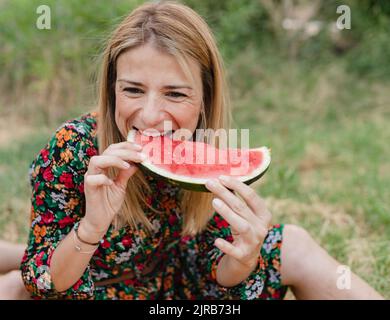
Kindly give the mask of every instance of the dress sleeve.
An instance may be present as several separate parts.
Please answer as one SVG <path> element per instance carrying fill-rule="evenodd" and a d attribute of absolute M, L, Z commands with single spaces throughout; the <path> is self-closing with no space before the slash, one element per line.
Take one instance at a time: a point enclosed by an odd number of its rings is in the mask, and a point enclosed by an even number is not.
<path fill-rule="evenodd" d="M 90 156 L 97 153 L 93 142 L 86 130 L 70 122 L 65 124 L 57 130 L 46 146 L 39 153 L 32 164 L 30 174 L 32 190 L 31 207 L 31 223 L 27 247 L 21 265 L 22 278 L 27 289 L 33 298 L 38 299 L 54 298 L 59 299 L 84 299 L 93 298 L 94 288 L 89 266 L 87 268 L 81 278 L 70 288 L 63 292 L 58 292 L 55 288 L 51 279 L 50 266 L 52 255 L 57 246 L 84 214 L 84 195 L 83 186 L 84 174 L 88 165 Z"/>
<path fill-rule="evenodd" d="M 213 286 L 217 293 L 215 296 L 225 299 L 236 299 L 247 300 L 260 299 L 264 286 L 266 278 L 266 267 L 262 255 L 260 255 L 257 265 L 254 271 L 249 275 L 247 279 L 233 287 L 224 287 L 217 283 L 216 276 L 217 266 L 224 254 L 221 250 L 214 245 L 215 239 L 222 238 L 230 242 L 233 242 L 233 238 L 230 230 L 229 224 L 224 220 L 222 216 L 215 212 L 212 218 L 211 218 L 203 235 L 202 243 L 203 247 L 202 252 L 207 255 L 206 271 L 208 280 Z"/>

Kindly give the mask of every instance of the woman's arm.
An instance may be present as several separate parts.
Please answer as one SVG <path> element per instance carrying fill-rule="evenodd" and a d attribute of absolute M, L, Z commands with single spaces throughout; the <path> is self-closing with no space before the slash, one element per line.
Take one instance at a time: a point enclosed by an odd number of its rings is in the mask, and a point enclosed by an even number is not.
<path fill-rule="evenodd" d="M 60 293 L 56 289 L 52 279 L 51 268 L 53 253 L 67 235 L 71 233 L 73 226 L 83 217 L 85 204 L 84 191 L 84 177 L 89 159 L 87 155 L 96 153 L 96 149 L 91 132 L 93 128 L 93 120 L 88 118 L 83 121 L 77 121 L 69 122 L 60 127 L 49 141 L 46 147 L 42 149 L 32 164 L 31 173 L 32 196 L 31 203 L 31 226 L 26 250 L 21 264 L 22 278 L 27 289 L 34 298 L 61 298 L 84 299 L 93 297 L 93 284 L 88 267 L 80 278 L 74 282 L 74 286 L 65 292 Z"/>
<path fill-rule="evenodd" d="M 120 209 L 124 201 L 128 179 L 136 172 L 136 167 L 128 162 L 139 162 L 143 160 L 143 156 L 138 152 L 142 148 L 129 142 L 123 142 L 109 146 L 101 155 L 92 157 L 89 163 L 87 172 L 84 177 L 84 186 L 86 206 L 86 213 L 84 218 L 80 221 L 78 237 L 73 229 L 56 249 L 53 255 L 51 266 L 52 279 L 58 291 L 63 291 L 70 287 L 78 280 L 85 270 L 93 253 L 97 246 L 84 244 L 82 250 L 90 253 L 83 253 L 77 249 L 78 242 L 85 242 L 94 244 L 100 241 L 108 229 L 113 219 Z M 109 179 L 107 171 L 110 168 L 116 168 L 119 172 L 114 180 Z"/>
<path fill-rule="evenodd" d="M 252 261 L 248 261 L 248 264 L 243 264 L 227 255 L 224 255 L 219 262 L 216 276 L 219 284 L 225 287 L 232 287 L 237 285 L 241 283 L 249 277 L 251 273 L 255 271 L 258 263 L 259 257 L 258 257 Z M 259 250 L 260 253 L 260 247 Z"/>
<path fill-rule="evenodd" d="M 51 262 L 51 276 L 56 290 L 60 292 L 65 291 L 77 282 L 82 276 L 87 268 L 92 257 L 98 245 L 91 245 L 78 241 L 77 238 L 76 232 L 73 228 L 70 233 L 60 242 L 53 254 Z M 91 225 L 90 227 L 85 219 L 81 219 L 78 229 L 78 236 L 84 241 L 90 243 L 98 243 L 103 237 L 107 230 L 95 231 Z"/>
<path fill-rule="evenodd" d="M 219 177 L 221 179 L 209 181 L 206 185 L 209 190 L 219 197 L 213 200 L 213 205 L 216 211 L 231 225 L 233 241 L 227 241 L 222 238 L 215 239 L 215 245 L 225 254 L 218 263 L 218 267 L 216 275 L 218 283 L 223 286 L 228 287 L 236 286 L 247 278 L 256 268 L 259 264 L 261 258 L 260 251 L 271 221 L 271 214 L 267 209 L 263 200 L 255 193 L 253 189 L 234 178 L 226 177 Z M 231 190 L 235 191 L 241 196 L 243 200 L 239 199 Z"/>
<path fill-rule="evenodd" d="M 123 202 L 128 179 L 136 172 L 136 166 L 128 164 L 144 160 L 138 151 L 142 148 L 128 142 L 124 142 L 112 145 L 100 155 L 96 157 L 97 151 L 92 133 L 96 123 L 91 116 L 63 125 L 40 153 L 33 164 L 31 178 L 33 189 L 31 227 L 28 246 L 21 265 L 22 275 L 26 287 L 35 298 L 55 297 L 79 299 L 92 298 L 94 287 L 89 270 L 89 262 L 97 246 L 84 245 L 75 235 L 74 226 L 79 221 L 79 238 L 85 242 L 96 243 L 103 237 Z M 114 181 L 109 179 L 106 170 L 115 167 L 119 172 Z"/>

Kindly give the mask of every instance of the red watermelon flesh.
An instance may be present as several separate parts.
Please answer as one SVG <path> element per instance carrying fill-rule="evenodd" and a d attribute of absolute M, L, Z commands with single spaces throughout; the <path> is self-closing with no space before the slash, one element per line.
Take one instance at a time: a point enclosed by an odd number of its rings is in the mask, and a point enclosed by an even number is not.
<path fill-rule="evenodd" d="M 169 136 L 159 136 L 155 137 L 143 135 L 137 131 L 131 130 L 129 133 L 128 140 L 143 146 L 143 153 L 147 155 L 147 160 L 143 161 L 141 165 L 154 173 L 167 179 L 188 189 L 206 191 L 204 184 L 209 179 L 216 178 L 221 175 L 233 176 L 248 184 L 260 178 L 268 168 L 270 161 L 270 152 L 268 148 L 264 147 L 253 149 L 237 149 L 233 148 L 223 149 L 218 149 L 211 145 L 201 142 L 172 140 Z"/>

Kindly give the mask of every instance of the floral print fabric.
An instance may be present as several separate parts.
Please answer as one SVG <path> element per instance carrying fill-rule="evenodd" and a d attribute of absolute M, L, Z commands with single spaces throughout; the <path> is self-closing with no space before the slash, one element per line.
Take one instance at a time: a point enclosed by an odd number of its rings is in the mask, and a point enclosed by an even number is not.
<path fill-rule="evenodd" d="M 23 281 L 34 299 L 236 299 L 280 299 L 284 297 L 287 288 L 281 284 L 280 265 L 280 252 L 282 241 L 283 225 L 275 225 L 270 229 L 262 247 L 258 266 L 246 280 L 232 288 L 221 287 L 216 281 L 216 268 L 223 255 L 221 251 L 213 245 L 215 238 L 221 237 L 232 241 L 229 224 L 215 212 L 205 231 L 195 236 L 181 236 L 182 218 L 178 202 L 180 189 L 150 176 L 146 177 L 153 192 L 146 196 L 147 203 L 159 212 L 145 207 L 145 213 L 154 226 L 153 234 L 147 234 L 140 225 L 138 231 L 127 226 L 117 230 L 111 226 L 99 245 L 83 275 L 72 287 L 63 292 L 57 292 L 51 279 L 50 266 L 52 254 L 60 242 L 83 217 L 85 208 L 83 180 L 90 158 L 98 153 L 96 132 L 97 126 L 96 113 L 91 113 L 67 122 L 60 127 L 45 147 L 39 153 L 31 165 L 30 174 L 32 190 L 31 225 L 27 247 L 21 266 Z M 97 282 L 121 276 L 131 271 L 136 276 L 118 283 L 96 286 Z M 156 264 L 154 270 L 143 276 L 143 270 L 151 264 Z"/>

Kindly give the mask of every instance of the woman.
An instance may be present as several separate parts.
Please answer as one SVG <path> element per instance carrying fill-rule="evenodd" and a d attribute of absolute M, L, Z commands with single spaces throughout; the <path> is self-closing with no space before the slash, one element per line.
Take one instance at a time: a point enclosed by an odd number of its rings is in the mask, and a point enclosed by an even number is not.
<path fill-rule="evenodd" d="M 337 290 L 337 263 L 301 228 L 289 225 L 270 225 L 271 215 L 262 199 L 249 187 L 235 179 L 227 177 L 209 181 L 207 187 L 211 194 L 185 191 L 138 171 L 136 164 L 143 159 L 140 146 L 125 141 L 128 131 L 134 127 L 146 136 L 154 128 L 163 134 L 163 123 L 168 120 L 174 129 L 228 128 L 228 97 L 222 62 L 212 34 L 204 21 L 190 8 L 173 2 L 146 3 L 132 12 L 115 30 L 104 52 L 100 82 L 99 110 L 68 122 L 61 126 L 33 163 L 31 181 L 33 189 L 31 227 L 28 246 L 22 261 L 21 270 L 24 283 L 33 298 L 114 299 L 282 299 L 289 285 L 297 298 L 381 298 L 378 294 L 357 276 L 352 275 L 352 289 Z"/>

